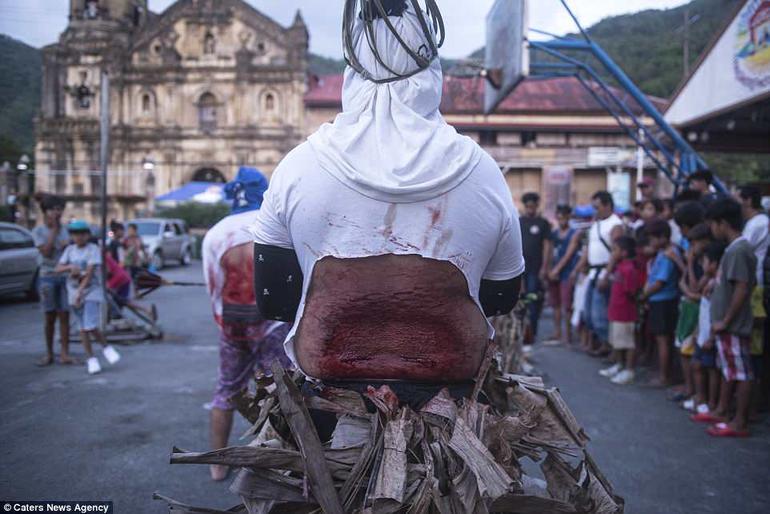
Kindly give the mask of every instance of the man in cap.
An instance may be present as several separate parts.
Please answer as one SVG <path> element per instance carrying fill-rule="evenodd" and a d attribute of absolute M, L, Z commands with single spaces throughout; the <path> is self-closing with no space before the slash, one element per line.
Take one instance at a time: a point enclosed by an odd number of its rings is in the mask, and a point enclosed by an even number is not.
<path fill-rule="evenodd" d="M 207 232 L 202 245 L 203 269 L 215 320 L 220 329 L 220 362 L 218 382 L 211 409 L 211 444 L 214 449 L 224 448 L 228 441 L 233 419 L 234 400 L 247 389 L 249 380 L 257 373 L 269 373 L 272 362 L 277 359 L 286 365 L 290 364 L 285 356 L 282 345 L 288 330 L 288 325 L 266 320 L 257 311 L 253 285 L 253 238 L 246 228 L 254 223 L 267 186 L 267 179 L 256 169 L 241 167 L 235 180 L 225 186 L 226 197 L 233 200 L 232 212 Z M 224 466 L 211 466 L 212 480 L 223 480 L 229 470 Z"/>
<path fill-rule="evenodd" d="M 417 401 L 414 383 L 432 384 L 428 399 L 447 383 L 462 395 L 481 368 L 493 331 L 485 316 L 509 312 L 517 300 L 524 263 L 518 214 L 497 163 L 470 138 L 459 135 L 439 114 L 443 80 L 437 49 L 442 25 L 433 0 L 427 2 L 428 12 L 420 10 L 418 2 L 362 0 L 360 13 L 355 0 L 347 0 L 345 16 L 344 45 L 348 63 L 343 84 L 343 112 L 287 155 L 276 170 L 255 225 L 255 275 L 258 307 L 265 316 L 295 321 L 285 344 L 289 356 L 307 376 L 322 382 L 341 383 L 356 391 L 385 380 L 402 400 L 410 396 Z M 301 288 L 287 289 L 300 278 Z"/>
<path fill-rule="evenodd" d="M 656 182 L 654 178 L 650 177 L 644 177 L 637 185 L 641 195 L 641 201 L 650 201 L 656 198 L 655 192 L 655 188 Z"/>

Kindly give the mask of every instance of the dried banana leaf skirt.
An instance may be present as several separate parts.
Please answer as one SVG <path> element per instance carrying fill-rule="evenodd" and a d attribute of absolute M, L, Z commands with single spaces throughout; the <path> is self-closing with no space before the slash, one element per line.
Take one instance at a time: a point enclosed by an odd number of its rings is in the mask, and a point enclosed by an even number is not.
<path fill-rule="evenodd" d="M 588 439 L 556 390 L 545 388 L 540 378 L 498 374 L 492 367 L 469 398 L 453 399 L 445 388 L 418 410 L 402 405 L 389 387 L 371 388 L 364 395 L 345 389 L 325 388 L 321 397 L 301 393 L 302 378 L 274 367 L 275 384 L 259 382 L 256 396 L 244 398 L 239 409 L 254 425 L 247 435 L 253 440 L 248 444 L 205 453 L 174 451 L 170 461 L 175 464 L 224 464 L 239 469 L 230 489 L 243 503 L 228 511 L 195 508 L 158 496 L 169 502 L 172 512 L 183 513 L 243 512 L 254 513 L 322 512 L 403 513 L 623 513 L 623 500 L 616 495 L 585 449 Z M 337 417 L 331 441 L 321 443 L 309 412 L 324 411 Z"/>

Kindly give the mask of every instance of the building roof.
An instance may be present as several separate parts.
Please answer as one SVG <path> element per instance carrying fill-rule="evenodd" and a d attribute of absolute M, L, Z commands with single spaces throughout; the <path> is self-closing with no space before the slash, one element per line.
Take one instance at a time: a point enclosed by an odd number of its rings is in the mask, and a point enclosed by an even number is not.
<path fill-rule="evenodd" d="M 495 114 L 529 113 L 548 114 L 572 114 L 605 113 L 604 109 L 575 77 L 558 77 L 545 79 L 527 79 L 510 95 L 500 105 Z M 483 78 L 464 78 L 448 76 L 444 80 L 441 112 L 445 114 L 483 114 L 483 104 L 485 83 Z M 328 75 L 312 78 L 305 99 L 306 107 L 341 107 L 342 75 Z M 650 97 L 654 104 L 660 109 L 665 108 L 665 101 L 658 98 Z M 614 89 L 615 94 L 623 95 Z"/>

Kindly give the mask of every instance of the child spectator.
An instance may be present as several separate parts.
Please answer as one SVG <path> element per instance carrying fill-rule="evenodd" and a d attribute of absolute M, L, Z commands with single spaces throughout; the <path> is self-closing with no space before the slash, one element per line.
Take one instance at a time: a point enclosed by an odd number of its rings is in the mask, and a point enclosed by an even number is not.
<path fill-rule="evenodd" d="M 711 332 L 710 300 L 714 287 L 720 261 L 725 251 L 725 244 L 718 242 L 709 242 L 702 253 L 702 264 L 704 275 L 700 297 L 699 310 L 697 345 L 693 359 L 693 373 L 696 393 L 695 400 L 695 413 L 690 419 L 700 422 L 717 422 L 711 413 L 717 409 L 719 389 L 719 374 L 716 364 L 716 353 L 715 342 Z"/>
<path fill-rule="evenodd" d="M 770 246 L 770 220 L 762 208 L 760 190 L 754 186 L 745 186 L 740 189 L 738 196 L 742 206 L 745 225 L 742 233 L 751 246 L 757 259 L 757 285 L 751 298 L 751 302 L 754 319 L 754 327 L 751 343 L 751 354 L 755 375 L 755 380 L 758 385 L 763 381 L 762 372 L 763 355 L 766 350 L 765 343 L 768 334 L 765 334 L 766 312 L 763 304 L 764 288 L 764 262 Z M 765 400 L 762 396 L 766 391 L 759 390 L 761 394 L 755 395 L 755 406 Z"/>
<path fill-rule="evenodd" d="M 636 230 L 637 236 L 640 230 L 651 223 L 661 218 L 663 210 L 663 202 L 658 199 L 649 199 L 641 202 L 640 213 L 640 218 L 641 222 Z"/>
<path fill-rule="evenodd" d="M 558 225 L 553 231 L 551 236 L 554 250 L 553 265 L 549 273 L 549 301 L 554 313 L 555 334 L 553 340 L 545 343 L 547 345 L 569 344 L 572 342 L 571 317 L 574 284 L 570 279 L 570 275 L 575 268 L 579 259 L 581 236 L 577 229 L 570 227 L 572 208 L 567 205 L 559 205 L 556 209 L 556 214 Z M 564 337 L 562 331 L 562 320 L 565 320 Z"/>
<path fill-rule="evenodd" d="M 713 236 L 728 245 L 721 261 L 711 299 L 712 334 L 715 338 L 723 379 L 719 405 L 713 417 L 725 419 L 707 429 L 709 434 L 716 437 L 748 437 L 748 419 L 753 377 L 750 355 L 750 342 L 753 326 L 753 317 L 750 299 L 756 283 L 757 261 L 750 244 L 742 235 L 743 223 L 741 205 L 731 198 L 724 197 L 715 200 L 709 205 L 707 217 Z M 735 417 L 726 422 L 732 397 L 737 389 Z"/>
<path fill-rule="evenodd" d="M 101 286 L 101 253 L 98 246 L 89 242 L 91 235 L 89 226 L 85 221 L 73 220 L 67 228 L 74 243 L 66 248 L 59 261 L 55 271 L 68 273 L 67 288 L 71 310 L 78 323 L 84 349 L 88 358 L 87 367 L 89 375 L 102 371 L 99 362 L 92 352 L 91 337 L 99 341 L 104 348 L 103 353 L 106 360 L 111 364 L 115 364 L 120 358 L 119 353 L 111 346 L 107 345 L 103 335 L 99 329 L 104 298 Z"/>
<path fill-rule="evenodd" d="M 65 249 L 69 244 L 69 236 L 61 221 L 63 210 L 66 202 L 60 197 L 51 195 L 43 198 L 39 204 L 43 213 L 44 223 L 32 231 L 35 246 L 38 248 L 41 257 L 39 270 L 38 289 L 42 309 L 44 313 L 44 330 L 46 346 L 46 353 L 36 365 L 47 366 L 54 363 L 54 338 L 57 318 L 59 322 L 61 349 L 59 360 L 60 364 L 73 364 L 74 360 L 69 356 L 69 303 L 67 298 L 66 281 L 66 276 L 55 271 L 58 261 Z"/>
<path fill-rule="evenodd" d="M 679 314 L 676 328 L 675 345 L 679 350 L 680 361 L 685 382 L 685 389 L 673 398 L 677 401 L 684 400 L 683 406 L 689 410 L 694 410 L 694 398 L 695 392 L 691 364 L 691 360 L 695 351 L 700 303 L 700 292 L 697 284 L 702 274 L 702 269 L 694 263 L 695 256 L 691 249 L 689 237 L 694 227 L 700 223 L 705 217 L 705 209 L 699 202 L 688 202 L 680 205 L 676 211 L 674 219 L 682 234 L 681 247 L 685 251 L 686 261 L 682 259 L 680 254 L 672 246 L 666 255 L 679 267 L 681 276 L 680 287 L 682 294 L 679 305 Z"/>
<path fill-rule="evenodd" d="M 123 266 L 130 272 L 132 279 L 136 279 L 138 272 L 142 269 L 142 265 L 146 258 L 143 242 L 138 234 L 138 226 L 131 222 L 128 226 L 128 233 L 124 240 L 125 256 L 124 254 Z"/>
<path fill-rule="evenodd" d="M 113 219 L 110 223 L 110 229 L 112 232 L 112 236 L 108 245 L 109 252 L 113 260 L 118 263 L 124 262 L 125 250 L 123 244 L 123 239 L 125 235 L 125 228 L 123 224 Z"/>
<path fill-rule="evenodd" d="M 661 215 L 662 218 L 668 222 L 671 229 L 671 242 L 676 245 L 681 245 L 682 234 L 679 227 L 674 220 L 674 212 L 675 206 L 673 198 L 667 198 L 663 200 L 663 209 Z"/>
<path fill-rule="evenodd" d="M 610 325 L 609 341 L 613 351 L 614 365 L 599 372 L 602 376 L 610 378 L 613 383 L 623 385 L 633 383 L 635 376 L 635 328 L 638 317 L 636 299 L 642 285 L 635 261 L 635 242 L 633 238 L 626 236 L 621 236 L 614 242 L 612 250 L 612 257 L 607 269 L 611 286 L 608 313 L 608 317 Z"/>
<path fill-rule="evenodd" d="M 678 283 L 680 274 L 677 267 L 666 253 L 672 249 L 670 225 L 664 220 L 658 220 L 650 224 L 645 230 L 651 245 L 657 252 L 648 275 L 647 284 L 640 299 L 649 303 L 648 323 L 650 332 L 655 339 L 658 352 L 659 376 L 658 380 L 651 381 L 650 386 L 662 387 L 670 384 L 670 359 L 673 336 L 676 329 L 679 297 Z"/>
<path fill-rule="evenodd" d="M 154 304 L 149 308 L 131 300 L 131 278 L 127 271 L 113 258 L 111 252 L 105 252 L 105 263 L 107 267 L 107 289 L 109 293 L 119 307 L 128 307 L 143 314 L 149 319 L 153 321 L 157 321 L 157 311 Z"/>

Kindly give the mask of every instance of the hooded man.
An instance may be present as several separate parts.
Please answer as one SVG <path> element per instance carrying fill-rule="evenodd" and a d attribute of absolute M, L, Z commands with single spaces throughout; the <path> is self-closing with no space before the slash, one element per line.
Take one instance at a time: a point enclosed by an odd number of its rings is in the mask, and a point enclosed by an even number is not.
<path fill-rule="evenodd" d="M 211 409 L 211 444 L 214 449 L 224 448 L 227 444 L 233 421 L 233 400 L 246 389 L 255 372 L 269 374 L 272 362 L 277 359 L 286 365 L 291 365 L 283 351 L 282 344 L 289 327 L 285 324 L 265 320 L 257 311 L 253 286 L 253 239 L 247 228 L 254 223 L 267 186 L 267 180 L 258 170 L 241 167 L 235 180 L 225 186 L 226 197 L 233 200 L 232 213 L 207 232 L 202 245 L 203 269 L 215 319 L 220 328 L 220 364 L 218 382 Z M 212 480 L 223 480 L 227 474 L 227 466 L 211 466 Z"/>
<path fill-rule="evenodd" d="M 254 227 L 257 303 L 266 317 L 294 322 L 285 344 L 287 354 L 308 377 L 327 383 L 342 383 L 353 389 L 387 380 L 403 384 L 466 385 L 478 374 L 493 331 L 485 316 L 509 312 L 515 304 L 524 267 L 518 216 L 509 190 L 496 162 L 469 138 L 458 134 L 439 114 L 443 82 L 435 32 L 442 25 L 433 0 L 426 1 L 429 13 L 420 12 L 418 2 L 362 0 L 362 13 L 357 13 L 355 0 L 347 0 L 344 39 L 347 63 L 342 94 L 343 112 L 290 152 L 277 168 Z"/>

